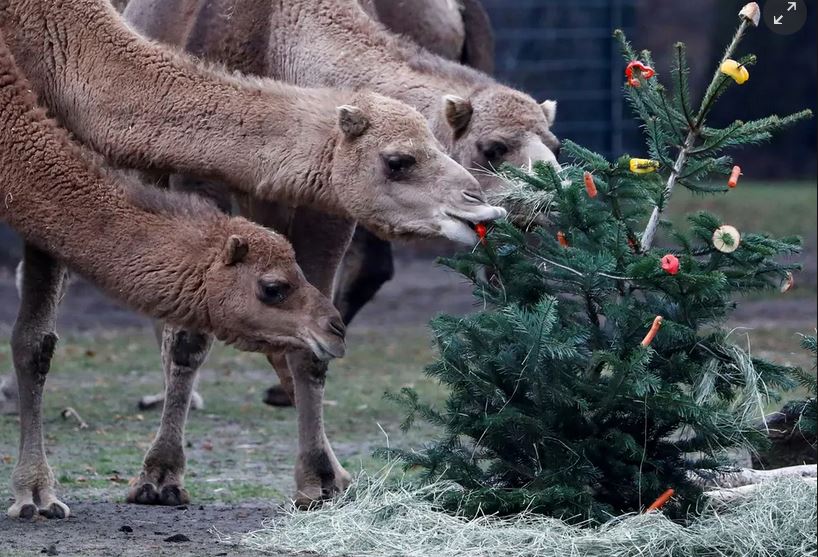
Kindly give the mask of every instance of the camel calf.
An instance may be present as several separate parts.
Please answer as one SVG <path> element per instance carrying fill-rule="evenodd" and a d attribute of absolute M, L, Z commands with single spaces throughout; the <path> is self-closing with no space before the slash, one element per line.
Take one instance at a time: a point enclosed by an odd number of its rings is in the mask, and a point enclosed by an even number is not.
<path fill-rule="evenodd" d="M 12 352 L 19 385 L 21 417 L 20 455 L 11 479 L 16 502 L 7 510 L 10 517 L 32 518 L 38 512 L 50 518 L 67 518 L 70 509 L 54 493 L 54 476 L 46 460 L 42 422 L 42 392 L 56 343 L 55 316 L 65 263 L 112 295 L 135 309 L 178 326 L 204 331 L 246 350 L 307 349 L 320 360 L 344 355 L 344 328 L 331 302 L 306 281 L 285 238 L 240 218 L 228 218 L 201 200 L 169 195 L 124 183 L 99 166 L 98 158 L 74 143 L 36 104 L 30 85 L 18 70 L 0 32 L 0 220 L 7 222 L 28 242 L 23 270 L 22 306 L 12 334 Z M 160 430 L 154 446 L 183 446 L 181 430 Z M 182 478 L 166 478 L 157 488 L 173 494 Z M 170 412 L 187 413 L 187 398 L 170 392 L 171 399 L 182 398 L 181 404 L 168 406 Z M 170 358 L 176 357 L 173 345 L 166 347 Z"/>

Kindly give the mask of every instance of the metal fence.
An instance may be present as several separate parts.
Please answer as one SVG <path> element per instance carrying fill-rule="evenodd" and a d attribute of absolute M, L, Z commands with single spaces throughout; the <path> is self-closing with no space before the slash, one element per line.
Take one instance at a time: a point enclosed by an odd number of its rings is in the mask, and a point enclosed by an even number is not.
<path fill-rule="evenodd" d="M 556 133 L 609 156 L 617 156 L 635 142 L 635 124 L 626 114 L 621 91 L 624 80 L 621 54 L 612 36 L 613 29 L 622 28 L 628 33 L 635 27 L 637 0 L 482 0 L 492 20 L 496 38 L 496 74 L 499 79 L 530 93 L 540 100 L 551 98 L 559 100 Z"/>

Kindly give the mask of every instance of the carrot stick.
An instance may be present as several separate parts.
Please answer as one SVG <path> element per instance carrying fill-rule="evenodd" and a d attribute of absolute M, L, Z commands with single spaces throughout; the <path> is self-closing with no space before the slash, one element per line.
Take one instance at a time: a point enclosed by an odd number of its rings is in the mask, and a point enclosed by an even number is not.
<path fill-rule="evenodd" d="M 595 185 L 593 177 L 591 173 L 586 171 L 584 174 L 584 181 L 587 193 L 590 198 L 595 198 L 598 193 L 597 189 Z"/>
<path fill-rule="evenodd" d="M 739 178 L 742 174 L 740 166 L 737 165 L 733 167 L 730 177 L 728 181 L 728 188 L 734 188 L 738 185 Z"/>
<path fill-rule="evenodd" d="M 666 504 L 675 493 L 674 489 L 670 488 L 663 493 L 647 508 L 645 512 L 650 512 L 658 510 Z"/>
<path fill-rule="evenodd" d="M 662 326 L 663 320 L 662 316 L 657 316 L 654 320 L 652 325 L 646 336 L 644 338 L 641 343 L 642 346 L 645 347 L 649 346 L 653 341 Z"/>

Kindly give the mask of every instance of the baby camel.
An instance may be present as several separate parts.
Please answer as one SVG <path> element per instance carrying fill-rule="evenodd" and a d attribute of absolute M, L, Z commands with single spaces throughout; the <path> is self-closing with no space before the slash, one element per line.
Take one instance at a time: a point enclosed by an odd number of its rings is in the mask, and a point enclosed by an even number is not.
<path fill-rule="evenodd" d="M 350 221 L 359 221 L 386 238 L 444 236 L 465 242 L 476 238 L 470 224 L 502 217 L 506 212 L 483 201 L 478 182 L 443 151 L 424 118 L 414 108 L 374 93 L 299 88 L 266 80 L 242 78 L 202 67 L 192 60 L 133 34 L 106 0 L 0 0 L 0 27 L 14 56 L 45 104 L 63 125 L 115 164 L 145 170 L 184 172 L 200 178 L 218 180 L 254 198 L 285 202 L 306 211 L 321 210 L 321 233 L 309 232 L 314 223 L 285 216 L 283 229 L 310 245 L 310 251 L 296 246 L 296 252 L 316 255 L 318 259 L 298 261 L 309 281 L 327 295 L 332 286 L 312 279 L 340 259 L 351 233 Z M 302 374 L 299 398 L 299 445 L 296 488 L 310 497 L 343 488 L 348 477 L 329 448 L 322 421 L 323 372 Z M 185 464 L 181 445 L 160 462 L 146 458 L 142 474 L 128 496 L 130 501 L 176 505 L 187 498 L 179 481 Z M 163 358 L 168 392 L 189 398 L 195 372 L 209 349 L 211 337 L 193 326 L 164 345 L 174 353 Z M 184 429 L 184 411 L 166 411 L 160 431 L 172 416 L 175 429 Z M 299 357 L 313 359 L 313 353 L 299 349 Z"/>
<path fill-rule="evenodd" d="M 70 510 L 54 494 L 54 476 L 46 460 L 42 424 L 42 392 L 57 340 L 54 319 L 57 300 L 54 296 L 64 279 L 64 263 L 131 307 L 179 326 L 206 331 L 243 349 L 262 351 L 285 348 L 309 348 L 320 360 L 344 355 L 344 328 L 331 302 L 306 281 L 285 238 L 239 218 L 228 218 L 199 200 L 169 195 L 122 183 L 100 167 L 96 157 L 76 144 L 37 107 L 30 86 L 15 65 L 0 32 L 0 200 L 0 220 L 7 222 L 27 241 L 21 310 L 12 335 L 12 349 L 21 400 L 21 437 L 19 458 L 11 479 L 16 500 L 7 513 L 11 516 L 29 518 L 38 512 L 48 517 L 65 518 Z M 159 431 L 155 445 L 182 445 L 181 432 Z M 186 414 L 186 399 L 174 410 Z"/>

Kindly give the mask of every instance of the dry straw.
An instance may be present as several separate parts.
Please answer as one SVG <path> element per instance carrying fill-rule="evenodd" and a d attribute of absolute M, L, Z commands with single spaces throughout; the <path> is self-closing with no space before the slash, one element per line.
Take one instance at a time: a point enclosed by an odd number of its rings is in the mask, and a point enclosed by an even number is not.
<path fill-rule="evenodd" d="M 707 508 L 686 527 L 655 513 L 618 517 L 599 527 L 575 526 L 556 519 L 533 515 L 523 515 L 512 518 L 483 517 L 470 520 L 441 512 L 435 506 L 435 497 L 457 487 L 441 483 L 419 488 L 407 483 L 389 481 L 387 471 L 373 476 L 360 474 L 353 488 L 343 498 L 318 510 L 308 512 L 289 510 L 265 522 L 262 529 L 237 538 L 222 538 L 260 551 L 278 554 L 285 552 L 326 556 L 477 557 L 490 556 L 525 557 L 609 557 L 628 556 L 651 557 L 695 556 L 712 557 L 753 557 L 816 556 L 816 486 L 797 480 L 782 480 L 763 485 L 752 495 L 731 504 L 729 509 Z"/>

